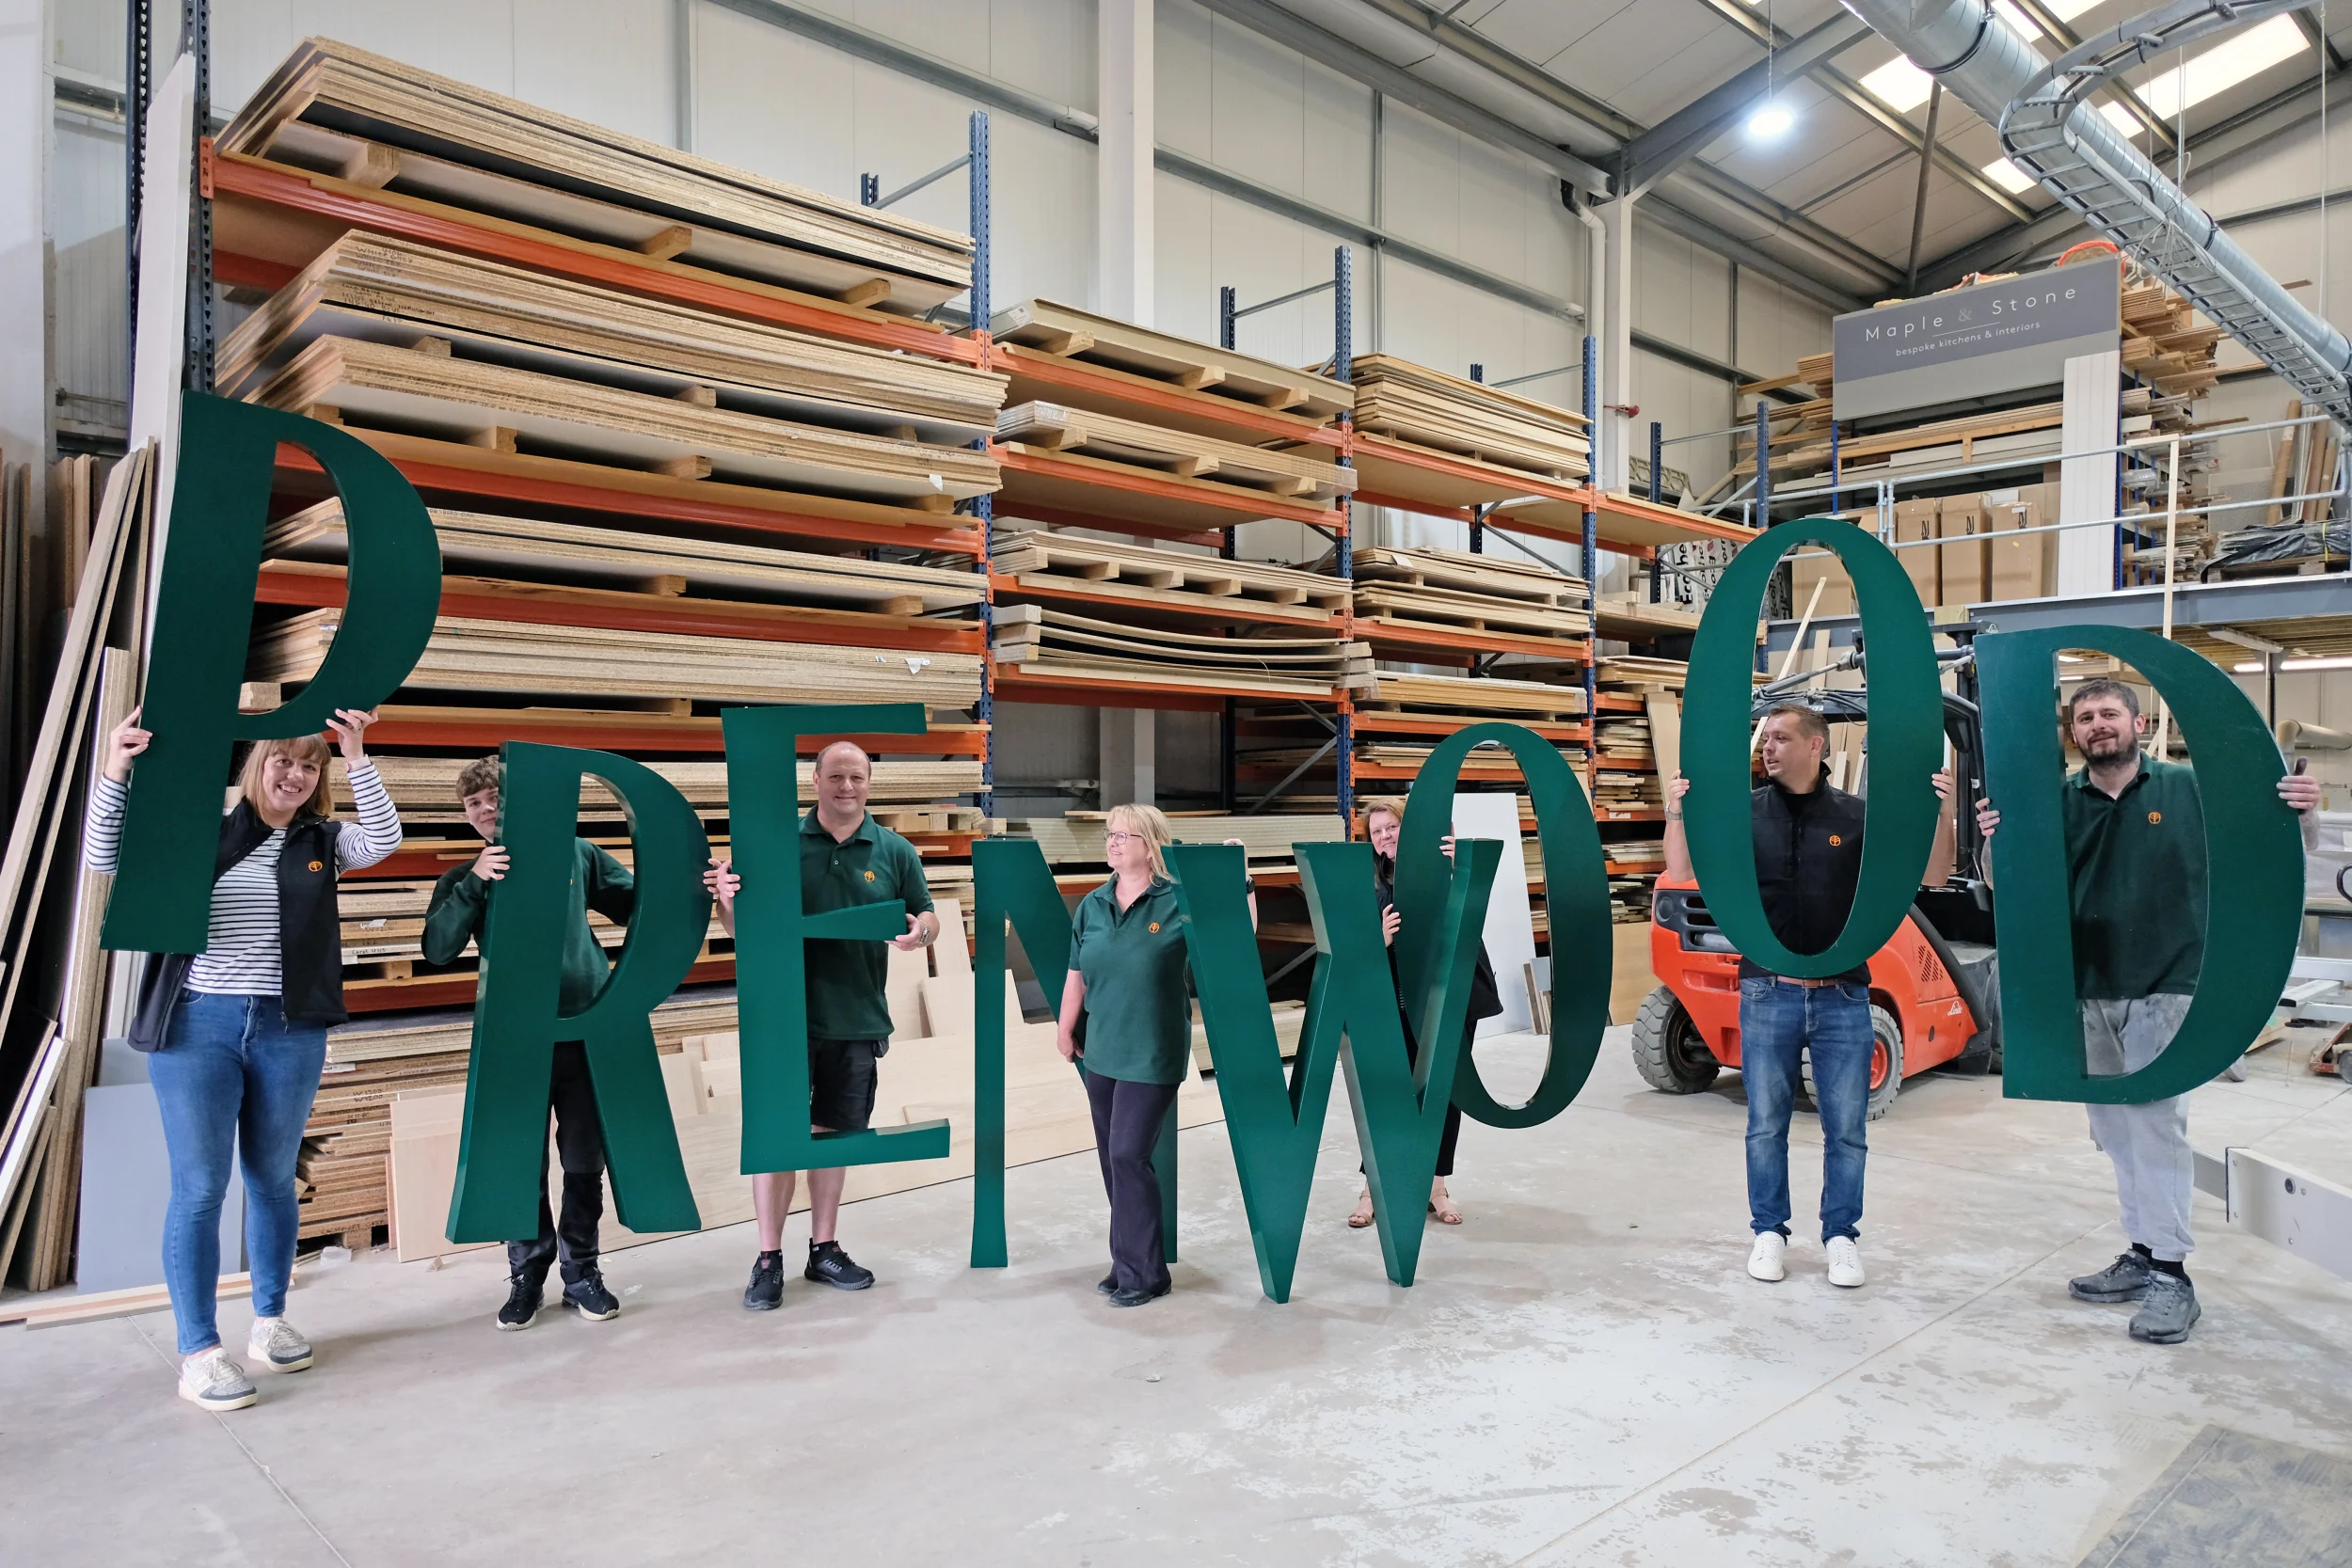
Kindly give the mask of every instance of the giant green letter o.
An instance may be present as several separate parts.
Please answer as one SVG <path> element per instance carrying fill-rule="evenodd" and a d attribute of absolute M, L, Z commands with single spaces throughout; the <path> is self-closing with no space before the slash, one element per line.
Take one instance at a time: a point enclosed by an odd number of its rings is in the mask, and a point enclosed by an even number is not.
<path fill-rule="evenodd" d="M 1939 804 L 1930 779 L 1941 762 L 1942 692 L 1929 624 L 1907 575 L 1887 546 L 1853 525 L 1816 517 L 1775 526 L 1743 548 L 1722 576 L 1695 637 L 1685 696 L 1682 730 L 1684 770 L 1692 784 L 1684 805 L 1690 856 L 1712 919 L 1743 958 L 1776 974 L 1800 978 L 1828 978 L 1866 962 L 1899 927 L 1912 906 L 1932 846 Z M 1755 865 L 1751 805 L 1750 741 L 1756 619 L 1769 575 L 1788 549 L 1805 544 L 1822 545 L 1839 556 L 1854 582 L 1867 657 L 1870 793 L 1859 884 L 1846 924 L 1827 950 L 1799 955 L 1781 942 L 1765 917 Z"/>

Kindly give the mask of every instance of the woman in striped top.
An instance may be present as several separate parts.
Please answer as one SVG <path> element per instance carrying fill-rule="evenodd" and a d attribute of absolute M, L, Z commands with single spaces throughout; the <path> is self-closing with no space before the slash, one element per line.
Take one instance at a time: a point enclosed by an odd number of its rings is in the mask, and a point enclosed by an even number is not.
<path fill-rule="evenodd" d="M 341 709 L 329 725 L 341 748 L 358 822 L 334 822 L 326 740 L 318 735 L 257 742 L 244 763 L 237 803 L 223 816 L 205 952 L 154 957 L 149 963 L 131 1043 L 147 1053 L 172 1171 L 162 1260 L 177 1323 L 181 1396 L 209 1409 L 240 1409 L 257 1397 L 245 1370 L 221 1348 L 215 1323 L 219 1214 L 234 1148 L 245 1182 L 246 1243 L 256 1319 L 247 1349 L 269 1369 L 292 1372 L 311 1365 L 312 1348 L 282 1317 L 296 1240 L 295 1163 L 324 1064 L 326 1029 L 343 1021 L 337 875 L 384 861 L 403 841 L 396 811 L 361 742 L 374 713 Z M 85 868 L 104 874 L 115 871 L 131 767 L 151 740 L 135 709 L 113 731 L 85 830 Z"/>

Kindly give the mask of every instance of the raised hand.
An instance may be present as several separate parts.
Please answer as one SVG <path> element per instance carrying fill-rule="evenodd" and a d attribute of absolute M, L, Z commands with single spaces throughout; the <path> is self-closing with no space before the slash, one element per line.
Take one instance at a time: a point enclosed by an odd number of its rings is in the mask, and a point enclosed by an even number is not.
<path fill-rule="evenodd" d="M 740 876 L 731 870 L 731 859 L 713 858 L 701 879 L 723 911 L 731 912 L 741 884 Z"/>
<path fill-rule="evenodd" d="M 142 708 L 133 708 L 110 733 L 103 770 L 106 778 L 117 783 L 127 782 L 133 759 L 146 750 L 151 742 L 151 732 L 137 726 Z"/>
<path fill-rule="evenodd" d="M 379 714 L 373 710 L 338 709 L 327 722 L 328 729 L 334 734 L 346 764 L 355 764 L 365 760 L 363 738 L 365 730 L 378 720 Z"/>
<path fill-rule="evenodd" d="M 1383 911 L 1383 927 L 1384 944 L 1392 945 L 1394 938 L 1401 927 L 1401 914 L 1392 904 Z"/>
<path fill-rule="evenodd" d="M 1988 799 L 1979 798 L 1977 802 L 1977 821 L 1981 834 L 1988 842 L 1997 829 L 2000 817 L 1998 811 L 1993 808 Z"/>
<path fill-rule="evenodd" d="M 509 867 L 508 851 L 502 846 L 492 844 L 485 846 L 478 854 L 471 868 L 473 875 L 482 880 L 494 882 L 503 879 Z"/>

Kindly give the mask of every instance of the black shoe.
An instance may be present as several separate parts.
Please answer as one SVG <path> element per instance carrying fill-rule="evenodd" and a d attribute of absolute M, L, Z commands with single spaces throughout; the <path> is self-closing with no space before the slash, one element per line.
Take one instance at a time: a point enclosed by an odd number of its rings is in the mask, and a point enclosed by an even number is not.
<path fill-rule="evenodd" d="M 578 1280 L 565 1284 L 563 1299 L 584 1318 L 593 1321 L 607 1321 L 618 1315 L 621 1308 L 618 1301 L 604 1284 L 599 1270 L 591 1265 Z"/>
<path fill-rule="evenodd" d="M 866 1290 L 874 1283 L 875 1276 L 871 1271 L 856 1264 L 834 1241 L 813 1244 L 804 1275 L 809 1281 L 824 1283 L 845 1291 Z"/>
<path fill-rule="evenodd" d="M 1096 1289 L 1100 1294 L 1111 1295 L 1119 1289 L 1115 1272 L 1106 1275 L 1096 1284 Z"/>
<path fill-rule="evenodd" d="M 497 1326 L 502 1331 L 518 1331 L 528 1328 L 535 1322 L 543 1304 L 543 1284 L 517 1275 L 510 1277 L 510 1296 L 496 1317 Z"/>
<path fill-rule="evenodd" d="M 743 1306 L 747 1310 L 763 1311 L 775 1309 L 780 1304 L 783 1289 L 784 1275 L 780 1253 L 763 1252 L 756 1257 L 751 1278 L 743 1296 Z"/>
<path fill-rule="evenodd" d="M 2112 1303 L 2139 1300 L 2147 1294 L 2154 1273 L 2149 1258 L 2134 1248 L 2122 1254 L 2106 1270 L 2069 1280 L 2069 1292 L 2074 1299 L 2101 1303 Z"/>
<path fill-rule="evenodd" d="M 1151 1290 L 1118 1289 L 1109 1293 L 1108 1302 L 1111 1307 L 1124 1308 L 1144 1305 L 1167 1295 L 1170 1292 L 1172 1286 L 1165 1284 Z"/>

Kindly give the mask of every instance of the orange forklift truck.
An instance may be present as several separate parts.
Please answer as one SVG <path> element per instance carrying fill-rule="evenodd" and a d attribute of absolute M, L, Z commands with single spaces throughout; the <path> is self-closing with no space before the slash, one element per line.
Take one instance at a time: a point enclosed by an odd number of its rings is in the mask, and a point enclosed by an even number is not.
<path fill-rule="evenodd" d="M 1905 1078 L 1937 1068 L 1973 1074 L 1999 1071 L 2001 1061 L 1997 984 L 1990 893 L 1979 878 L 1984 847 L 1970 804 L 1980 791 L 1980 732 L 1971 642 L 1976 626 L 1945 627 L 1963 646 L 1938 655 L 1942 666 L 1957 673 L 1959 691 L 1945 694 L 1944 726 L 1964 798 L 1958 812 L 1957 873 L 1942 889 L 1922 889 L 1903 925 L 1868 962 L 1874 1044 L 1867 1117 L 1874 1120 L 1889 1111 Z M 1635 1067 L 1651 1087 L 1671 1094 L 1699 1093 L 1713 1084 L 1724 1068 L 1740 1068 L 1739 955 L 1713 922 L 1694 883 L 1672 883 L 1661 877 L 1654 895 L 1650 935 L 1653 973 L 1661 983 L 1640 1006 L 1630 1030 Z M 1756 720 L 1781 703 L 1801 703 L 1832 722 L 1864 722 L 1867 698 L 1863 690 L 1802 689 L 1825 671 L 1793 675 L 1757 689 L 1752 712 Z M 1859 646 L 1831 669 L 1859 668 Z M 1808 1101 L 1813 1087 L 1809 1054 L 1801 1063 Z"/>

